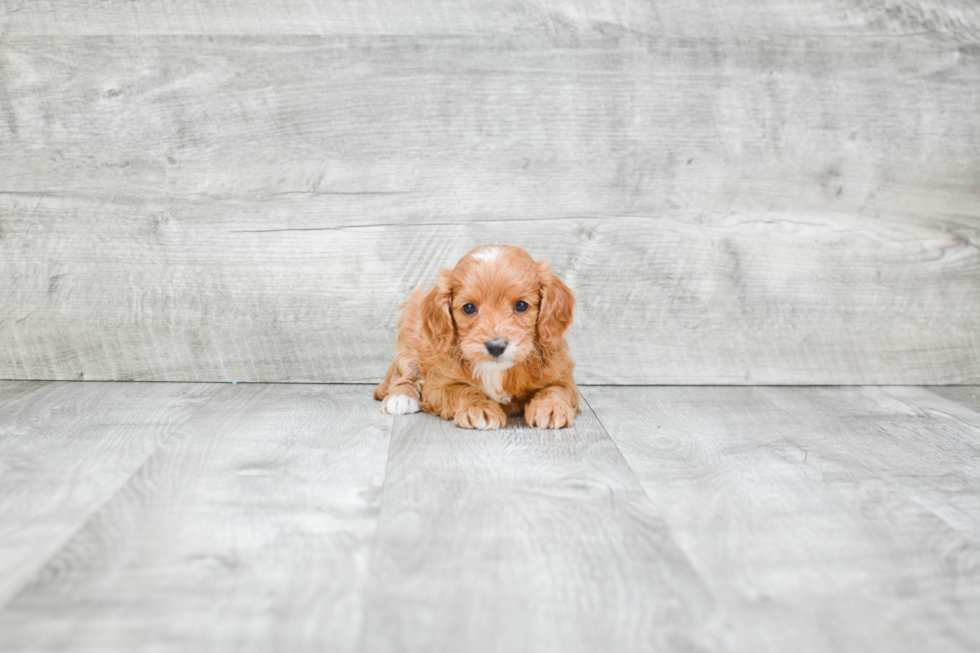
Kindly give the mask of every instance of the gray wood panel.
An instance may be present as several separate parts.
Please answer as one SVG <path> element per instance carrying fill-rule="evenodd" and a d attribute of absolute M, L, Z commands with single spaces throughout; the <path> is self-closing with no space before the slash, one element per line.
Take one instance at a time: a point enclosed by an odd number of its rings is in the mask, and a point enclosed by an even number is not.
<path fill-rule="evenodd" d="M 91 383 L 87 384 L 54 384 L 39 382 L 0 382 L 0 579 L 0 608 L 82 527 L 88 518 L 103 506 L 157 448 L 217 390 L 217 385 Z"/>
<path fill-rule="evenodd" d="M 14 280 L 5 293 L 0 339 L 12 346 L 0 349 L 0 375 L 15 378 L 45 378 L 356 382 L 378 381 L 393 356 L 398 305 L 412 289 L 434 281 L 437 268 L 483 242 L 508 242 L 528 248 L 536 257 L 549 257 L 560 274 L 578 293 L 579 309 L 569 338 L 580 383 L 912 383 L 966 382 L 980 378 L 980 250 L 973 243 L 979 231 L 964 221 L 928 221 L 832 215 L 751 214 L 692 220 L 657 218 L 479 221 L 456 225 L 370 226 L 305 231 L 277 230 L 274 222 L 244 224 L 232 213 L 216 214 L 203 223 L 190 216 L 171 216 L 160 224 L 154 212 L 136 213 L 131 221 L 97 219 L 58 200 L 41 200 L 35 214 L 7 222 L 10 255 L 0 261 L 4 279 Z M 59 252 L 47 260 L 36 256 L 38 249 Z"/>
<path fill-rule="evenodd" d="M 435 269 L 484 241 L 514 242 L 553 259 L 579 292 L 582 308 L 572 340 L 580 355 L 579 380 L 588 383 L 977 383 L 980 379 L 978 234 L 980 230 L 980 62 L 977 7 L 966 0 L 796 3 L 703 0 L 694 4 L 630 2 L 439 3 L 422 13 L 411 4 L 100 2 L 6 4 L 0 22 L 0 378 L 360 382 L 380 379 L 393 348 L 395 309 L 410 288 L 430 282 Z"/>
<path fill-rule="evenodd" d="M 980 452 L 973 425 L 917 409 L 881 389 L 869 388 L 589 388 L 583 391 L 684 551 L 707 583 L 730 629 L 724 641 L 735 651 L 974 651 L 980 643 L 980 593 L 975 562 L 980 551 Z M 923 390 L 905 389 L 906 399 L 938 400 Z"/>
<path fill-rule="evenodd" d="M 893 0 L 879 1 L 857 0 L 690 0 L 684 3 L 650 2 L 642 0 L 605 0 L 597 3 L 578 0 L 527 0 L 504 2 L 497 0 L 429 0 L 422 9 L 415 0 L 387 0 L 383 3 L 366 3 L 355 0 L 322 0 L 318 2 L 290 2 L 286 0 L 221 0 L 205 2 L 170 0 L 136 3 L 126 0 L 75 0 L 68 3 L 55 0 L 10 1 L 0 7 L 0 30 L 12 34 L 290 34 L 472 34 L 530 32 L 622 34 L 626 26 L 637 33 L 697 37 L 770 38 L 775 35 L 806 36 L 859 36 L 867 33 L 915 36 L 931 33 L 955 35 L 965 41 L 980 39 L 980 12 L 973 0 Z"/>
<path fill-rule="evenodd" d="M 418 221 L 439 222 L 474 217 L 514 219 L 598 215 L 682 215 L 755 211 L 901 212 L 925 216 L 977 216 L 980 79 L 980 53 L 953 40 L 873 38 L 801 40 L 778 38 L 762 43 L 708 39 L 648 38 L 637 35 L 583 39 L 534 33 L 502 37 L 131 37 L 8 36 L 3 39 L 2 188 L 5 193 L 89 195 L 103 202 L 228 198 L 276 212 L 287 228 Z M 290 217 L 292 202 L 306 205 L 306 219 Z"/>
<path fill-rule="evenodd" d="M 392 419 L 379 411 L 367 387 L 226 386 L 172 437 L 0 613 L 0 649 L 7 651 L 228 651 L 350 651 L 359 631 L 370 541 L 374 533 Z M 88 385 L 71 384 L 71 391 Z"/>
<path fill-rule="evenodd" d="M 481 651 L 533 652 L 718 650 L 713 600 L 674 543 L 633 474 L 597 420 L 586 407 L 573 428 L 556 432 L 527 429 L 521 420 L 512 419 L 505 430 L 486 432 L 464 431 L 426 414 L 395 418 L 361 646 L 362 651 Z"/>

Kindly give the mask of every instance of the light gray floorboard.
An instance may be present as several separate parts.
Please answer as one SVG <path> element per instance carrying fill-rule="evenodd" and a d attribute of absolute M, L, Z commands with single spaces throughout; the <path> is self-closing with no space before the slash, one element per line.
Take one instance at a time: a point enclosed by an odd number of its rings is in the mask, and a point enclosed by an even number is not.
<path fill-rule="evenodd" d="M 680 545 L 709 586 L 730 628 L 724 641 L 734 651 L 973 651 L 980 645 L 980 591 L 977 562 L 980 557 L 980 452 L 971 423 L 931 414 L 876 388 L 587 388 L 584 392 Z M 907 399 L 937 400 L 933 394 L 912 389 Z"/>
<path fill-rule="evenodd" d="M 952 401 L 960 404 L 976 412 L 980 413 L 980 386 L 946 386 L 944 387 L 931 387 L 927 389 L 933 393 Z"/>
<path fill-rule="evenodd" d="M 155 450 L 217 390 L 217 385 L 179 384 L 0 382 L 0 608 L 78 531 L 93 513 L 102 507 Z"/>
<path fill-rule="evenodd" d="M 52 381 L 30 381 L 26 380 L 22 381 L 0 380 L 0 420 L 4 416 L 9 415 L 24 405 L 25 398 L 44 389 L 48 386 L 52 385 Z"/>
<path fill-rule="evenodd" d="M 956 439 L 965 437 L 980 445 L 980 403 L 975 400 L 975 387 L 973 403 L 978 406 L 970 406 L 964 401 L 970 398 L 969 393 L 960 393 L 960 400 L 944 396 L 941 391 L 937 392 L 932 388 L 926 388 L 906 386 L 889 387 L 885 386 L 883 390 L 893 397 L 906 403 L 911 408 L 921 413 L 916 417 L 927 416 L 936 422 L 933 431 L 939 426 L 956 434 L 948 437 Z"/>
<path fill-rule="evenodd" d="M 672 540 L 631 471 L 587 406 L 572 429 L 557 432 L 526 429 L 521 420 L 511 420 L 507 429 L 494 432 L 464 431 L 426 414 L 395 419 L 362 639 L 363 651 L 473 651 L 530 652 L 715 650 L 713 600 Z"/>
<path fill-rule="evenodd" d="M 0 649 L 7 651 L 348 651 L 360 630 L 362 586 L 367 570 L 369 543 L 375 528 L 391 419 L 380 412 L 367 387 L 229 385 L 224 387 L 145 463 L 127 484 L 75 535 L 0 615 Z"/>
<path fill-rule="evenodd" d="M 517 419 L 498 432 L 467 432 L 426 414 L 393 418 L 381 414 L 368 386 L 240 385 L 213 386 L 0 382 L 0 564 L 14 594 L 0 614 L 0 651 L 470 651 L 723 651 L 755 653 L 974 651 L 980 643 L 980 414 L 930 389 L 910 387 L 586 387 L 588 405 L 573 429 L 550 433 L 527 429 Z M 191 415 L 170 437 L 146 435 L 151 425 L 176 424 L 180 415 Z"/>

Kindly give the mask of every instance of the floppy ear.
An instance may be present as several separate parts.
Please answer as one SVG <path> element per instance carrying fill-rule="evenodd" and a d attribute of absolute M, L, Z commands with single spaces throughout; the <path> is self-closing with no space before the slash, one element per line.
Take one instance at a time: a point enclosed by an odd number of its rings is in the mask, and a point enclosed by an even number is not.
<path fill-rule="evenodd" d="M 555 276 L 549 264 L 545 259 L 537 263 L 541 297 L 538 318 L 538 331 L 539 339 L 544 342 L 556 340 L 564 335 L 572 324 L 576 301 L 573 293 L 564 283 Z"/>
<path fill-rule="evenodd" d="M 454 327 L 451 315 L 451 280 L 449 271 L 440 268 L 438 282 L 424 297 L 420 305 L 421 322 L 423 332 L 427 338 L 441 349 L 447 351 L 451 348 L 454 340 Z"/>

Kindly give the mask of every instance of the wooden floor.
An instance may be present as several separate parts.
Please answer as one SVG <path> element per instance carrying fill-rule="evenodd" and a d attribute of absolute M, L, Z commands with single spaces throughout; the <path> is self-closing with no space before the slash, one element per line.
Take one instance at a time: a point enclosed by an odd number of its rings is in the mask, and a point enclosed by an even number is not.
<path fill-rule="evenodd" d="M 499 432 L 466 432 L 426 414 L 392 418 L 380 412 L 368 386 L 30 382 L 0 382 L 0 651 L 407 651 L 432 652 L 717 651 L 980 651 L 980 401 L 977 387 L 587 387 L 576 428 L 559 432 L 530 431 L 518 420 Z"/>

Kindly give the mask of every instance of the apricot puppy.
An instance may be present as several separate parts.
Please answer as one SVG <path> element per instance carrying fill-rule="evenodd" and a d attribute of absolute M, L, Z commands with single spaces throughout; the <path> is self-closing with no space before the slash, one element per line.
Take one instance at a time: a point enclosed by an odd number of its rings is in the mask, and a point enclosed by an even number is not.
<path fill-rule="evenodd" d="M 575 300 L 572 291 L 554 275 L 547 261 L 535 262 L 524 249 L 503 245 L 485 245 L 470 252 L 460 260 L 452 271 L 441 269 L 434 287 L 414 291 L 402 306 L 395 357 L 383 382 L 373 391 L 386 413 L 403 414 L 425 410 L 464 428 L 495 429 L 504 426 L 507 416 L 523 414 L 528 425 L 542 429 L 570 427 L 579 411 L 579 394 L 572 375 L 575 363 L 569 355 L 565 335 L 572 323 Z"/>

